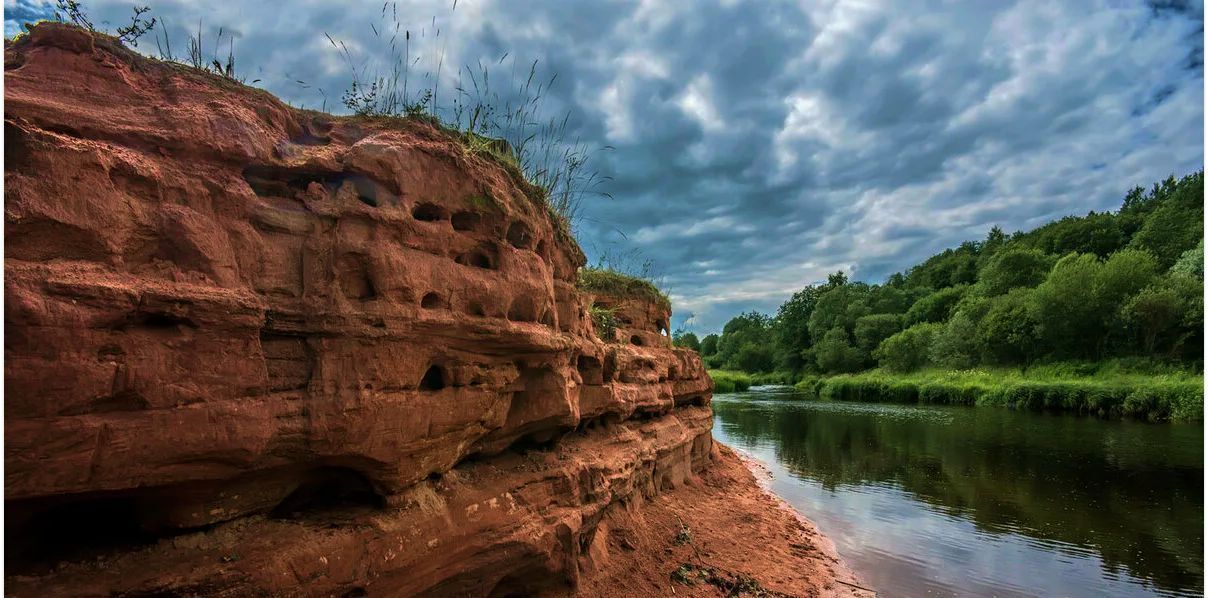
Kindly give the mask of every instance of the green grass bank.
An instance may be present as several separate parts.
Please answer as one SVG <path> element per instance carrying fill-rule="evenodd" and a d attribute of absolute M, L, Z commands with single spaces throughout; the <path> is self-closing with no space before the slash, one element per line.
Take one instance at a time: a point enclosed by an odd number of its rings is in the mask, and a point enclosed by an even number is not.
<path fill-rule="evenodd" d="M 1015 409 L 1058 411 L 1108 418 L 1126 417 L 1155 421 L 1203 421 L 1203 374 L 1176 370 L 1136 372 L 1116 363 L 1103 364 L 1051 364 L 1027 369 L 987 368 L 964 370 L 927 369 L 909 373 L 897 373 L 879 369 L 857 373 L 821 377 L 805 376 L 793 381 L 788 373 L 753 374 L 724 370 L 711 371 L 718 393 L 743 391 L 752 386 L 764 384 L 791 384 L 811 398 L 826 400 L 1009 407 Z"/>

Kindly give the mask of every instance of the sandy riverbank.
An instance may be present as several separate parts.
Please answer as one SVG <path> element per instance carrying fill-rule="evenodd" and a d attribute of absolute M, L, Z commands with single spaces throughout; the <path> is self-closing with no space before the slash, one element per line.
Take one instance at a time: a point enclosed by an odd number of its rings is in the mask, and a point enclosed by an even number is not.
<path fill-rule="evenodd" d="M 812 523 L 773 494 L 759 480 L 767 471 L 756 461 L 744 457 L 724 445 L 715 443 L 714 464 L 689 484 L 658 496 L 625 519 L 612 517 L 607 547 L 593 547 L 602 565 L 600 573 L 584 581 L 576 595 L 606 598 L 658 595 L 725 596 L 738 583 L 745 591 L 737 595 L 772 596 L 874 596 L 840 560 L 831 541 L 817 531 Z"/>

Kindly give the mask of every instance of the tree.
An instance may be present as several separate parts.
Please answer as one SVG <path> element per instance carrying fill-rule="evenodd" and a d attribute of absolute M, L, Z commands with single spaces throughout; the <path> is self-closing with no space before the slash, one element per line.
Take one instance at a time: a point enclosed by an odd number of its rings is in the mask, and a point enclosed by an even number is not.
<path fill-rule="evenodd" d="M 1038 286 L 1032 295 L 1036 309 L 1028 317 L 1034 317 L 1041 344 L 1057 357 L 1091 357 L 1101 348 L 1086 341 L 1099 337 L 1103 330 L 1103 312 L 1092 291 L 1103 265 L 1096 256 L 1089 254 L 1069 254 L 1056 263 L 1045 282 Z M 1000 320 L 1006 315 L 1000 312 L 993 326 L 1004 331 L 1009 324 Z M 984 339 L 987 343 L 999 347 L 999 341 Z M 1004 303 L 1001 309 L 1010 304 L 1014 310 L 1016 301 Z M 979 323 L 979 338 L 982 338 L 982 327 Z M 1007 296 L 1026 290 L 1018 289 Z M 1001 355 L 1001 351 L 991 350 Z M 1024 336 L 1021 328 L 1018 333 Z"/>
<path fill-rule="evenodd" d="M 1151 251 L 1162 268 L 1170 268 L 1183 253 L 1194 247 L 1203 240 L 1203 170 L 1175 182 L 1173 177 L 1164 182 L 1162 187 L 1155 186 L 1151 201 L 1156 205 L 1145 218 L 1144 223 L 1133 237 L 1130 246 Z"/>
<path fill-rule="evenodd" d="M 806 364 L 801 352 L 812 344 L 808 326 L 810 317 L 819 297 L 829 287 L 823 286 L 807 286 L 794 294 L 779 307 L 776 318 L 778 324 L 776 334 L 777 361 L 780 366 L 791 371 L 800 371 Z"/>
<path fill-rule="evenodd" d="M 957 312 L 934 335 L 929 352 L 929 358 L 931 362 L 941 366 L 957 369 L 966 369 L 975 365 L 978 361 L 977 330 L 976 322 L 965 312 Z"/>
<path fill-rule="evenodd" d="M 1185 275 L 1202 281 L 1204 277 L 1204 242 L 1202 238 L 1197 246 L 1183 253 L 1171 268 L 1171 273 Z"/>
<path fill-rule="evenodd" d="M 1152 355 L 1159 336 L 1171 331 L 1181 322 L 1185 309 L 1182 298 L 1177 291 L 1170 287 L 1159 285 L 1151 285 L 1129 299 L 1122 309 L 1124 319 L 1139 332 L 1141 339 L 1141 347 L 1145 354 Z"/>
<path fill-rule="evenodd" d="M 767 372 L 774 370 L 774 357 L 773 352 L 770 346 L 748 343 L 739 348 L 733 363 L 739 370 L 747 372 Z"/>
<path fill-rule="evenodd" d="M 923 322 L 941 322 L 947 320 L 957 304 L 969 289 L 969 285 L 962 284 L 938 290 L 917 300 L 909 309 L 905 316 L 905 321 L 908 325 Z"/>
<path fill-rule="evenodd" d="M 687 331 L 677 330 L 673 338 L 673 345 L 680 347 L 684 347 L 689 348 L 700 353 L 701 347 L 700 342 L 695 334 Z"/>
<path fill-rule="evenodd" d="M 1026 289 L 1017 289 L 994 299 L 989 310 L 977 327 L 977 343 L 988 360 L 1000 363 L 1021 363 L 1026 366 L 1034 360 L 1040 349 L 1040 323 L 1036 317 L 1033 301 L 1033 291 Z"/>
<path fill-rule="evenodd" d="M 730 368 L 738 369 L 736 358 L 740 349 L 747 344 L 758 345 L 768 344 L 772 341 L 771 334 L 773 323 L 772 317 L 757 312 L 751 311 L 736 316 L 727 322 L 718 341 L 717 355 L 719 362 Z"/>
<path fill-rule="evenodd" d="M 703 338 L 701 342 L 700 353 L 703 357 L 708 357 L 717 354 L 717 349 L 719 337 L 717 334 L 709 334 Z"/>
<path fill-rule="evenodd" d="M 1011 248 L 1001 251 L 989 260 L 979 273 L 977 287 L 979 292 L 987 296 L 995 296 L 1004 294 L 1014 288 L 1036 286 L 1045 280 L 1053 262 L 1049 257 L 1039 250 L 1023 248 Z"/>
<path fill-rule="evenodd" d="M 870 354 L 886 339 L 902 330 L 902 316 L 895 314 L 875 314 L 861 317 L 856 320 L 854 331 L 856 346 L 866 353 Z"/>
<path fill-rule="evenodd" d="M 879 365 L 891 370 L 901 372 L 914 371 L 928 364 L 929 353 L 933 340 L 943 327 L 939 324 L 931 323 L 920 323 L 886 338 L 876 349 L 873 354 Z"/>
<path fill-rule="evenodd" d="M 819 366 L 824 372 L 833 373 L 853 372 L 863 367 L 865 360 L 864 354 L 857 348 L 851 345 L 847 332 L 841 327 L 835 327 L 823 335 L 821 339 L 814 347 L 814 353 Z"/>

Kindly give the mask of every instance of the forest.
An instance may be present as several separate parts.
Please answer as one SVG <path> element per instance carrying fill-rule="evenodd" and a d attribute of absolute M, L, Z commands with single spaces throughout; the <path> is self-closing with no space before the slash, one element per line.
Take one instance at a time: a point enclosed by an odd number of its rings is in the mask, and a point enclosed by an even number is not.
<path fill-rule="evenodd" d="M 1127 192 L 1118 211 L 1065 217 L 1030 231 L 1008 234 L 995 226 L 982 241 L 969 241 L 935 255 L 878 285 L 852 281 L 841 271 L 830 275 L 826 283 L 807 285 L 782 304 L 774 315 L 750 312 L 732 318 L 719 333 L 699 338 L 691 331 L 677 330 L 673 342 L 699 351 L 722 391 L 754 382 L 791 383 L 829 395 L 862 394 L 857 388 L 875 381 L 869 393 L 883 396 L 896 381 L 943 379 L 984 380 L 1002 377 L 1023 380 L 1134 381 L 1119 386 L 1119 397 L 1100 400 L 1099 411 L 1136 411 L 1161 419 L 1167 417 L 1197 418 L 1202 411 L 1202 388 L 1198 387 L 1203 365 L 1203 175 L 1202 171 Z M 1072 400 L 1064 392 L 1014 398 L 955 389 L 956 397 L 939 397 L 940 402 L 1066 403 L 1062 408 L 1095 411 L 1095 400 L 1083 396 Z M 1180 385 L 1175 399 L 1133 398 L 1138 375 L 1176 378 Z M 920 400 L 917 383 L 897 390 L 907 400 Z"/>

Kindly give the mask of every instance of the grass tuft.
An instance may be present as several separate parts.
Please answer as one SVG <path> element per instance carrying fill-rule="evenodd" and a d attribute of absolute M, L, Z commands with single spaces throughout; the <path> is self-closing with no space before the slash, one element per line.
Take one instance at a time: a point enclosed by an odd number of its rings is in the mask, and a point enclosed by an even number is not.
<path fill-rule="evenodd" d="M 633 298 L 649 301 L 669 310 L 671 306 L 670 299 L 650 281 L 642 278 L 622 273 L 608 268 L 585 266 L 578 271 L 578 287 L 585 291 L 622 298 Z"/>

